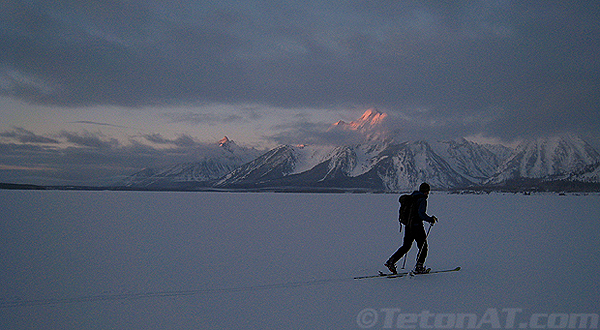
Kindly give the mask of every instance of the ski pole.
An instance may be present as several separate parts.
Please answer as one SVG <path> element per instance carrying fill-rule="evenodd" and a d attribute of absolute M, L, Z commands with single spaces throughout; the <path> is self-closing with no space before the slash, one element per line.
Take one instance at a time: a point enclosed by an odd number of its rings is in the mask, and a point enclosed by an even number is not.
<path fill-rule="evenodd" d="M 418 263 L 418 261 L 422 251 L 425 247 L 427 243 L 427 239 L 431 229 L 433 225 L 431 222 L 430 225 L 426 234 L 423 245 L 419 250 L 419 251 L 416 259 Z"/>
<path fill-rule="evenodd" d="M 407 253 L 404 254 L 404 259 L 403 264 L 401 269 L 405 269 L 406 262 L 408 253 L 408 250 Z"/>

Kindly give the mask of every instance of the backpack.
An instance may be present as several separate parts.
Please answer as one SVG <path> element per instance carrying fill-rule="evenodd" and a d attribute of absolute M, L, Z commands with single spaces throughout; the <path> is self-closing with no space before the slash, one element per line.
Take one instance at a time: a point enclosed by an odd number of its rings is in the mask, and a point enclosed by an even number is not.
<path fill-rule="evenodd" d="M 412 213 L 413 205 L 415 201 L 415 197 L 411 195 L 405 194 L 406 195 L 401 195 L 399 199 L 400 206 L 399 213 L 399 222 L 404 225 L 408 226 L 412 217 Z"/>

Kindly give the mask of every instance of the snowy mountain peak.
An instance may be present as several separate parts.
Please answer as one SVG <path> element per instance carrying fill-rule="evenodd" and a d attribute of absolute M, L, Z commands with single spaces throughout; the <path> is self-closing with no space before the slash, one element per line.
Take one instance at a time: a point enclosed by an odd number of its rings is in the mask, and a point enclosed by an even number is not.
<path fill-rule="evenodd" d="M 218 143 L 219 147 L 223 150 L 233 154 L 236 154 L 240 152 L 244 152 L 244 148 L 240 147 L 232 140 L 231 140 L 226 136 L 224 136 Z"/>
<path fill-rule="evenodd" d="M 226 136 L 224 136 L 218 143 L 220 147 L 228 146 L 228 145 L 232 143 L 232 141 Z"/>
<path fill-rule="evenodd" d="M 329 129 L 329 131 L 355 132 L 355 138 L 361 137 L 362 141 L 358 143 L 368 142 L 384 142 L 389 140 L 390 136 L 389 132 L 383 124 L 388 117 L 387 113 L 382 113 L 374 109 L 368 109 L 359 118 L 348 123 L 342 120 L 341 120 L 334 124 Z"/>
<path fill-rule="evenodd" d="M 481 144 L 464 139 L 449 141 L 409 141 L 398 143 L 382 140 L 367 139 L 371 133 L 379 130 L 358 133 L 367 137 L 365 142 L 340 146 L 326 145 L 281 145 L 266 152 L 238 146 L 226 137 L 219 141 L 219 146 L 212 144 L 201 151 L 203 155 L 194 162 L 184 163 L 161 169 L 147 169 L 133 175 L 126 183 L 127 187 L 161 188 L 206 187 L 241 189 L 257 189 L 279 187 L 291 187 L 295 189 L 368 189 L 386 191 L 401 191 L 414 188 L 421 182 L 428 182 L 437 189 L 447 189 L 474 186 L 512 185 L 522 179 L 535 180 L 540 183 L 550 180 L 568 180 L 593 184 L 600 183 L 600 154 L 578 136 L 559 136 L 526 141 L 514 149 L 500 145 Z M 352 123 L 376 123 L 384 118 L 383 114 L 368 110 L 364 116 Z"/>
<path fill-rule="evenodd" d="M 517 147 L 514 153 L 500 168 L 497 174 L 489 180 L 489 183 L 498 183 L 509 179 L 520 178 L 539 178 L 563 176 L 569 173 L 577 173 L 587 168 L 592 165 L 600 163 L 600 154 L 587 143 L 577 136 L 571 135 L 562 135 L 546 138 L 540 138 L 533 140 L 524 142 Z"/>
<path fill-rule="evenodd" d="M 217 143 L 213 143 L 199 146 L 193 151 L 196 155 L 195 160 L 159 168 L 147 168 L 140 171 L 125 179 L 123 184 L 127 187 L 140 187 L 152 189 L 179 189 L 196 184 L 209 184 L 234 170 L 244 164 L 258 157 L 263 152 L 252 148 L 240 147 L 226 136 Z"/>
<path fill-rule="evenodd" d="M 379 112 L 378 110 L 374 109 L 369 109 L 365 111 L 365 112 L 360 118 L 358 121 L 352 123 L 367 123 L 373 125 L 381 123 L 387 116 L 387 114 Z"/>
<path fill-rule="evenodd" d="M 367 109 L 363 115 L 357 120 L 352 121 L 349 123 L 344 122 L 346 121 L 341 120 L 337 122 L 332 126 L 346 129 L 361 131 L 368 130 L 377 126 L 381 124 L 385 119 L 389 115 L 380 112 L 375 109 Z"/>

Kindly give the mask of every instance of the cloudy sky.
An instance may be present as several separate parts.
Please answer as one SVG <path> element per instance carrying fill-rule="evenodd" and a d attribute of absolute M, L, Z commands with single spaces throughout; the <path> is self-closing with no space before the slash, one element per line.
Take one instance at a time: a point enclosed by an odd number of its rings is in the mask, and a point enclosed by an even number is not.
<path fill-rule="evenodd" d="M 4 0 L 0 4 L 0 182 L 33 182 L 43 177 L 76 182 L 131 173 L 144 166 L 157 166 L 176 161 L 193 160 L 200 146 L 217 141 L 225 135 L 242 145 L 265 149 L 281 143 L 313 142 L 332 122 L 357 119 L 369 107 L 385 112 L 401 139 L 447 139 L 468 136 L 508 142 L 523 138 L 574 131 L 596 146 L 600 129 L 600 20 L 600 3 L 596 1 L 408 1 L 391 0 L 303 1 L 263 1 L 55 0 Z"/>

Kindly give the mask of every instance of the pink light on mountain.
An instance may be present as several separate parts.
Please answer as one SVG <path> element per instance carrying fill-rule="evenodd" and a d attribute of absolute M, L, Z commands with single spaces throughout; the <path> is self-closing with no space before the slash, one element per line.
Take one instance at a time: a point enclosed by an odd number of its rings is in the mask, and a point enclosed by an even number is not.
<path fill-rule="evenodd" d="M 344 122 L 346 121 L 341 120 L 335 123 L 333 127 L 339 127 L 345 129 L 355 130 L 360 131 L 365 131 L 370 130 L 379 125 L 383 122 L 388 115 L 380 112 L 375 109 L 367 109 L 363 115 L 357 120 L 352 121 L 349 123 Z"/>
<path fill-rule="evenodd" d="M 226 136 L 224 136 L 218 143 L 220 147 L 222 147 L 227 145 L 232 141 Z"/>

